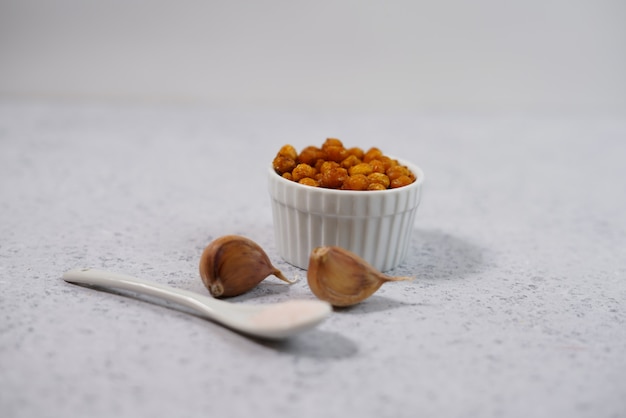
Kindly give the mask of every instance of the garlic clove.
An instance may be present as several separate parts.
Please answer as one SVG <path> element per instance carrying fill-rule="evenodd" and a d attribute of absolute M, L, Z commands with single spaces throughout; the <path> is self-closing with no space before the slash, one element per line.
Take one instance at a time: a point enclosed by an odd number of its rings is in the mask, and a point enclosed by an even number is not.
<path fill-rule="evenodd" d="M 273 266 L 267 255 L 259 245 L 246 237 L 235 235 L 226 235 L 216 239 L 207 246 L 202 253 L 199 265 L 199 270 L 203 283 L 214 297 L 228 297 L 240 295 L 250 290 L 271 274 L 288 283 L 294 283 L 283 275 L 281 271 Z"/>
<path fill-rule="evenodd" d="M 354 305 L 366 299 L 376 292 L 385 282 L 393 281 L 412 280 L 408 277 L 394 277 L 386 275 L 376 269 L 359 256 L 342 248 L 333 246 L 322 246 L 314 249 L 311 254 L 307 274 L 307 281 L 312 292 L 320 299 L 328 302 L 335 306 L 340 307 Z"/>

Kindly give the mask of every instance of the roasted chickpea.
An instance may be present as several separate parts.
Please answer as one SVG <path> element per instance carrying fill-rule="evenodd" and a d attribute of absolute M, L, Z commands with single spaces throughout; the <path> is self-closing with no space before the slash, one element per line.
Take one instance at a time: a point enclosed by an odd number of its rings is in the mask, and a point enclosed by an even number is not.
<path fill-rule="evenodd" d="M 374 159 L 369 162 L 369 164 L 372 168 L 373 172 L 384 173 L 385 173 L 386 170 L 385 165 L 381 160 L 377 159 Z"/>
<path fill-rule="evenodd" d="M 348 148 L 346 151 L 348 155 L 353 155 L 360 160 L 363 160 L 364 154 L 364 150 L 358 147 L 351 147 L 353 148 Z"/>
<path fill-rule="evenodd" d="M 369 181 L 365 175 L 361 174 L 354 174 L 356 175 L 351 175 L 347 177 L 343 183 L 342 188 L 345 190 L 367 190 L 369 185 Z"/>
<path fill-rule="evenodd" d="M 324 151 L 326 154 L 326 158 L 331 161 L 333 161 L 339 163 L 345 159 L 347 155 L 346 151 L 343 147 L 337 146 L 329 146 L 324 149 Z"/>
<path fill-rule="evenodd" d="M 388 176 L 382 173 L 374 172 L 369 175 L 368 176 L 368 180 L 370 181 L 370 185 L 373 184 L 378 184 L 382 185 L 385 189 L 389 188 L 390 184 L 390 180 Z"/>
<path fill-rule="evenodd" d="M 408 168 L 399 165 L 395 165 L 390 168 L 386 171 L 387 176 L 393 181 L 395 179 L 401 176 L 408 176 L 409 172 Z"/>
<path fill-rule="evenodd" d="M 313 146 L 309 146 L 302 150 L 297 159 L 297 163 L 302 163 L 307 164 L 311 166 L 315 166 L 316 162 L 320 159 L 324 159 L 324 152 L 319 148 Z"/>
<path fill-rule="evenodd" d="M 342 141 L 336 138 L 327 138 L 323 144 L 322 145 L 322 150 L 327 151 L 327 148 L 332 146 L 333 147 L 339 147 L 343 149 L 344 147 Z"/>
<path fill-rule="evenodd" d="M 326 172 L 332 169 L 340 166 L 339 164 L 333 161 L 323 161 L 319 166 L 318 171 L 321 173 Z"/>
<path fill-rule="evenodd" d="M 345 168 L 349 168 L 356 165 L 361 163 L 362 162 L 357 156 L 353 155 L 349 155 L 342 161 L 341 162 L 341 166 Z"/>
<path fill-rule="evenodd" d="M 315 164 L 314 168 L 319 172 L 321 171 L 321 168 L 324 163 L 326 163 L 327 162 L 323 159 L 318 159 Z"/>
<path fill-rule="evenodd" d="M 281 155 L 277 155 L 273 161 L 273 165 L 274 169 L 277 173 L 281 175 L 285 173 L 290 172 L 296 167 L 296 161 L 293 159 L 286 156 Z"/>
<path fill-rule="evenodd" d="M 348 171 L 351 176 L 358 175 L 356 174 L 361 174 L 366 176 L 372 173 L 373 169 L 371 165 L 367 163 L 361 163 L 356 165 L 349 168 Z"/>
<path fill-rule="evenodd" d="M 298 155 L 296 149 L 291 145 L 289 144 L 282 146 L 278 153 L 279 156 L 283 156 L 291 159 L 295 161 L 296 160 Z"/>
<path fill-rule="evenodd" d="M 389 157 L 384 155 L 377 158 L 377 160 L 382 162 L 384 167 L 384 172 L 390 168 L 398 164 L 397 160 L 392 159 Z"/>
<path fill-rule="evenodd" d="M 382 151 L 379 148 L 375 147 L 371 147 L 365 154 L 363 158 L 364 163 L 365 162 L 370 162 L 371 160 L 378 159 L 383 155 Z"/>
<path fill-rule="evenodd" d="M 409 176 L 406 175 L 402 175 L 391 181 L 390 186 L 392 188 L 396 188 L 408 185 L 412 183 L 412 181 Z"/>
<path fill-rule="evenodd" d="M 298 183 L 309 186 L 317 187 L 318 186 L 318 182 L 314 179 L 309 177 L 306 177 L 299 180 Z"/>
<path fill-rule="evenodd" d="M 349 177 L 348 172 L 345 168 L 338 166 L 333 166 L 325 170 L 321 171 L 319 179 L 320 186 L 323 187 L 337 189 L 342 187 L 345 180 Z"/>
<path fill-rule="evenodd" d="M 383 184 L 377 183 L 370 183 L 367 189 L 368 190 L 387 190 L 387 186 L 386 188 Z"/>
<path fill-rule="evenodd" d="M 293 180 L 298 182 L 302 179 L 308 177 L 313 178 L 317 172 L 314 168 L 307 164 L 301 163 L 294 168 L 292 172 Z"/>

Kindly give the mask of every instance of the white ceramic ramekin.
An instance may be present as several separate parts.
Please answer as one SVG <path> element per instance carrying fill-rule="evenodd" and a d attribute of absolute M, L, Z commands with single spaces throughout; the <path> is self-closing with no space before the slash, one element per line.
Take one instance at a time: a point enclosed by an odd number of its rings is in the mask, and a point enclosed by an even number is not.
<path fill-rule="evenodd" d="M 418 166 L 399 160 L 401 164 L 407 166 L 416 176 L 416 181 L 409 185 L 399 188 L 379 191 L 358 191 L 338 190 L 307 186 L 285 179 L 276 173 L 271 165 L 269 169 L 269 193 L 271 198 L 274 228 L 277 250 L 286 262 L 307 270 L 311 251 L 318 246 L 338 246 L 353 252 L 360 256 L 376 268 L 383 271 L 389 270 L 399 265 L 407 254 L 416 213 L 421 197 L 424 175 Z"/>

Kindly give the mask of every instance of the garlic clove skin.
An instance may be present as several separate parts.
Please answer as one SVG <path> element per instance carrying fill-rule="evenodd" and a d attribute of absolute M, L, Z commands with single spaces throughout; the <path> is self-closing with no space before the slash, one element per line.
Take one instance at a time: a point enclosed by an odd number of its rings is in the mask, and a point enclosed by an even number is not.
<path fill-rule="evenodd" d="M 342 307 L 354 305 L 368 298 L 373 294 L 386 282 L 393 281 L 412 280 L 408 277 L 394 277 L 386 275 L 376 269 L 359 256 L 342 248 L 333 246 L 324 246 L 316 248 L 311 252 L 307 274 L 307 280 L 310 288 L 314 295 L 320 299 L 328 302 L 337 307 Z"/>
<path fill-rule="evenodd" d="M 207 246 L 202 253 L 199 265 L 199 271 L 203 282 L 213 297 L 230 297 L 242 294 L 252 289 L 267 277 L 273 275 L 288 283 L 294 283 L 283 275 L 281 271 L 273 266 L 267 255 L 259 245 L 246 237 L 235 235 L 226 235 L 216 239 Z"/>

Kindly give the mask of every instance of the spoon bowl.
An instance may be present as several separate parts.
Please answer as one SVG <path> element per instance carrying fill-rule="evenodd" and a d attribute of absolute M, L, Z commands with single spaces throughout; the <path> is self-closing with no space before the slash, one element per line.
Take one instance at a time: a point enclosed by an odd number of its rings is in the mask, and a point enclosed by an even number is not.
<path fill-rule="evenodd" d="M 121 289 L 157 297 L 166 300 L 191 308 L 203 316 L 208 318 L 229 328 L 251 336 L 268 339 L 283 339 L 307 330 L 316 326 L 329 316 L 332 310 L 331 305 L 326 302 L 315 300 L 294 300 L 270 304 L 236 304 L 217 299 L 192 292 L 148 281 L 127 275 L 87 268 L 70 270 L 63 274 L 62 279 L 69 283 L 91 285 Z"/>

